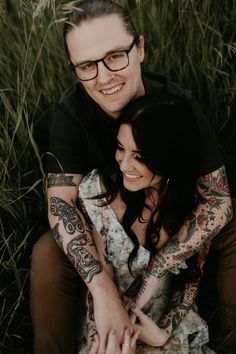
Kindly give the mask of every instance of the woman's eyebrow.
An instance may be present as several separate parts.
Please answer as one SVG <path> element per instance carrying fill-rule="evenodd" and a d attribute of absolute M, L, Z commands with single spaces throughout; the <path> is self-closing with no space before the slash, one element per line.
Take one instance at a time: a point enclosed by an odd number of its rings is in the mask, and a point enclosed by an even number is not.
<path fill-rule="evenodd" d="M 141 151 L 139 150 L 132 150 L 133 153 L 139 153 L 140 155 Z M 117 142 L 120 146 L 124 147 L 123 146 L 117 137 Z"/>

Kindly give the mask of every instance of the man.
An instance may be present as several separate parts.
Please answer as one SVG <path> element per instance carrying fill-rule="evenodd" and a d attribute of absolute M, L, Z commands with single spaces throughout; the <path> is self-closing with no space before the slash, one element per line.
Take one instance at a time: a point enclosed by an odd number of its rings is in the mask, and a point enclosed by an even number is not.
<path fill-rule="evenodd" d="M 32 259 L 31 286 L 31 300 L 32 318 L 35 331 L 35 353 L 76 353 L 79 322 L 79 312 L 82 308 L 81 295 L 84 291 L 82 278 L 92 295 L 94 306 L 94 314 L 100 341 L 99 354 L 105 353 L 107 335 L 112 331 L 116 330 L 117 354 L 126 328 L 133 332 L 133 327 L 119 297 L 115 286 L 101 266 L 90 232 L 89 222 L 77 207 L 78 186 L 83 176 L 93 168 L 105 168 L 109 170 L 113 163 L 112 146 L 115 137 L 116 123 L 121 111 L 129 101 L 146 94 L 169 92 L 183 96 L 194 105 L 199 122 L 199 129 L 202 129 L 202 177 L 199 181 L 199 191 L 202 196 L 202 204 L 184 225 L 180 232 L 156 257 L 151 260 L 140 286 L 140 296 L 133 300 L 141 307 L 146 303 L 151 295 L 151 290 L 165 272 L 178 265 L 198 251 L 205 242 L 209 242 L 227 223 L 232 218 L 232 210 L 224 168 L 207 123 L 189 93 L 159 76 L 141 76 L 141 64 L 144 58 L 144 40 L 142 36 L 138 36 L 131 20 L 120 6 L 110 1 L 98 0 L 87 0 L 78 4 L 84 11 L 73 9 L 68 16 L 64 29 L 65 43 L 70 63 L 78 78 L 79 82 L 63 100 L 55 115 L 52 128 L 50 152 L 51 156 L 48 165 L 48 192 L 50 232 L 43 235 L 34 248 Z M 172 331 L 194 300 L 196 294 L 185 293 L 185 297 L 176 301 L 182 302 L 183 314 L 177 313 L 173 322 L 168 321 L 168 316 L 163 319 L 163 326 L 169 326 Z M 169 313 L 175 312 L 176 302 L 170 305 Z"/>

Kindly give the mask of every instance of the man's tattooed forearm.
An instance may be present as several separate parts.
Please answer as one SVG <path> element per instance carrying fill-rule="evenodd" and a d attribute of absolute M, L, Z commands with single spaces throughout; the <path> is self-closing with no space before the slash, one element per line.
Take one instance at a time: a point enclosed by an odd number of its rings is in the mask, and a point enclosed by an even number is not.
<path fill-rule="evenodd" d="M 135 303 L 139 298 L 143 293 L 144 293 L 147 286 L 147 282 L 145 278 L 141 275 L 138 275 L 127 290 L 125 294 L 128 298 L 131 298 Z"/>
<path fill-rule="evenodd" d="M 59 232 L 59 223 L 57 223 L 52 229 L 51 227 L 51 231 L 54 239 L 60 247 L 61 248 L 63 248 L 63 237 Z"/>
<path fill-rule="evenodd" d="M 86 317 L 87 322 L 88 340 L 88 348 L 90 351 L 94 337 L 97 333 L 96 324 L 95 325 L 94 308 L 93 299 L 91 294 L 89 291 L 87 294 L 87 319 Z"/>
<path fill-rule="evenodd" d="M 77 231 L 81 233 L 85 232 L 85 228 L 82 220 L 78 212 L 77 211 L 75 206 L 72 206 L 62 199 L 58 197 L 51 197 L 50 200 L 50 210 L 53 216 L 58 216 L 58 221 L 62 220 L 65 229 L 67 233 L 72 235 L 73 234 Z"/>
<path fill-rule="evenodd" d="M 47 179 L 47 184 L 48 188 L 58 186 L 76 186 L 76 185 L 73 181 L 73 176 L 67 176 L 64 174 L 50 174 Z"/>
<path fill-rule="evenodd" d="M 81 234 L 76 236 L 68 243 L 67 248 L 67 255 L 70 260 L 77 270 L 84 281 L 87 283 L 91 282 L 95 275 L 101 273 L 103 269 L 101 263 L 96 259 L 93 256 L 88 250 L 85 246 L 91 245 L 89 246 L 94 246 L 91 237 L 86 234 Z"/>
<path fill-rule="evenodd" d="M 214 194 L 215 197 L 220 197 L 229 196 L 229 191 L 226 173 L 224 167 L 221 167 L 216 171 L 212 173 L 200 177 L 199 182 L 199 186 L 202 191 L 206 196 Z"/>
<path fill-rule="evenodd" d="M 167 307 L 164 313 L 158 323 L 159 327 L 167 329 L 168 333 L 170 333 L 174 331 L 194 303 L 197 292 L 199 281 L 192 283 L 186 284 L 185 289 L 181 291 L 177 291 L 173 294 Z"/>
<path fill-rule="evenodd" d="M 93 298 L 90 292 L 89 291 L 87 298 L 87 315 L 89 320 L 91 321 L 95 321 L 94 314 L 94 309 Z"/>

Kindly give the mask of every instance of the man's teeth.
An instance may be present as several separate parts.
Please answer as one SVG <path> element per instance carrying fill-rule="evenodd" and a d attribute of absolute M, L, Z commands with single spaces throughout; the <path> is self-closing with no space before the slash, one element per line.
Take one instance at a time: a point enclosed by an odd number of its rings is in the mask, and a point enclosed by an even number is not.
<path fill-rule="evenodd" d="M 123 84 L 116 86 L 112 88 L 109 90 L 102 90 L 102 93 L 105 95 L 109 95 L 113 94 L 117 92 L 121 89 L 122 85 Z"/>
<path fill-rule="evenodd" d="M 142 177 L 139 175 L 134 175 L 126 173 L 124 173 L 126 177 L 130 178 L 131 179 L 136 179 Z"/>

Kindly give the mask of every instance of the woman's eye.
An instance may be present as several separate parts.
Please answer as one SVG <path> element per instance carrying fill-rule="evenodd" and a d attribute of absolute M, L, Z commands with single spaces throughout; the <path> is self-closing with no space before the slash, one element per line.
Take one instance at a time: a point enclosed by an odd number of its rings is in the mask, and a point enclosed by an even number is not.
<path fill-rule="evenodd" d="M 135 159 L 140 163 L 144 164 L 145 162 L 143 157 L 141 156 L 135 156 Z"/>
<path fill-rule="evenodd" d="M 116 148 L 118 151 L 123 151 L 125 149 L 120 145 L 118 144 Z"/>

